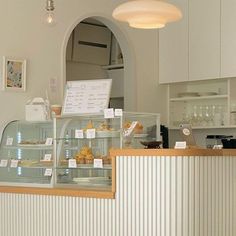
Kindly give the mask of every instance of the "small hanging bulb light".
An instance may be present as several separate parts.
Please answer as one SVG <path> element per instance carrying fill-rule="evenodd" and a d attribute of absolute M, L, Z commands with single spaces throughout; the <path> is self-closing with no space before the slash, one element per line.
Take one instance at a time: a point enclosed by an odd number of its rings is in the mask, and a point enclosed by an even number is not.
<path fill-rule="evenodd" d="M 46 11 L 45 18 L 45 23 L 50 26 L 54 26 L 56 24 L 56 20 L 54 12 L 55 9 L 53 0 L 46 0 L 46 9 L 45 7 Z"/>
<path fill-rule="evenodd" d="M 130 0 L 122 4 L 115 8 L 112 14 L 113 18 L 117 20 L 127 22 L 131 27 L 138 28 L 147 29 L 160 28 L 164 27 L 166 23 L 175 21 L 179 20 L 182 16 L 181 11 L 177 7 L 162 0 Z"/>

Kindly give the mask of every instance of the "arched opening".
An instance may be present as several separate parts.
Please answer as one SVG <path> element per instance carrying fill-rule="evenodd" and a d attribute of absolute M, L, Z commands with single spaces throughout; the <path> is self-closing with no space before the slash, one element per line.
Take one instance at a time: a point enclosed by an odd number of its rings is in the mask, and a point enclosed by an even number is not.
<path fill-rule="evenodd" d="M 135 70 L 135 60 L 133 51 L 127 35 L 125 35 L 118 26 L 108 19 L 98 16 L 94 17 L 88 17 L 83 19 L 79 19 L 71 28 L 68 32 L 65 38 L 63 48 L 63 67 L 62 65 L 63 82 L 62 86 L 64 87 L 67 80 L 88 79 L 96 79 L 113 78 L 113 87 L 111 97 L 111 106 L 118 107 L 121 105 L 123 98 L 123 108 L 126 110 L 136 111 L 136 93 Z M 91 48 L 95 48 L 104 47 L 103 43 L 92 42 L 91 40 L 86 40 L 75 34 L 79 32 L 81 29 L 86 31 L 86 24 L 90 29 L 100 25 L 101 27 L 105 27 L 110 34 L 109 56 L 109 59 L 105 58 L 106 63 L 104 63 L 104 56 L 101 60 L 101 63 L 97 60 L 99 52 L 91 53 Z M 81 51 L 81 47 L 78 47 L 79 40 L 82 48 L 87 46 L 89 49 L 90 55 L 83 55 L 84 52 Z M 118 51 L 113 52 L 115 47 Z M 114 48 L 114 41 L 117 44 Z M 87 36 L 91 34 L 87 32 Z"/>

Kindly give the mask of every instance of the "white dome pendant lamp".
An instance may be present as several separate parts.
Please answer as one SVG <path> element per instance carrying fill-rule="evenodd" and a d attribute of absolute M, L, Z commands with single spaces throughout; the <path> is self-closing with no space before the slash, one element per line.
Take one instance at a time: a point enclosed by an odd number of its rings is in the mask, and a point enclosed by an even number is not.
<path fill-rule="evenodd" d="M 112 14 L 113 18 L 120 21 L 128 22 L 130 26 L 136 28 L 149 29 L 160 28 L 165 27 L 166 23 L 176 21 L 182 18 L 182 13 L 177 7 L 162 0 L 130 0 L 122 4 L 115 8 Z"/>

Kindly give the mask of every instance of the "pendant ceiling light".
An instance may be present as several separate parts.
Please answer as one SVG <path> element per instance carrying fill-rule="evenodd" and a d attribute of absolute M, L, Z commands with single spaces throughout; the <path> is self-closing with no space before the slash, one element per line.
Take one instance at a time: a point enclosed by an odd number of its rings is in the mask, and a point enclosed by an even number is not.
<path fill-rule="evenodd" d="M 181 11 L 175 6 L 164 1 L 160 0 L 131 0 L 124 3 L 115 8 L 112 15 L 115 19 L 121 21 L 128 22 L 131 27 L 147 29 L 160 28 L 164 27 L 166 23 L 175 21 L 179 20 L 182 16 Z"/>
<path fill-rule="evenodd" d="M 55 9 L 54 2 L 53 0 L 46 0 L 46 9 L 45 7 L 46 11 L 45 20 L 46 24 L 48 24 L 50 26 L 54 26 L 56 24 L 56 20 L 54 12 Z"/>

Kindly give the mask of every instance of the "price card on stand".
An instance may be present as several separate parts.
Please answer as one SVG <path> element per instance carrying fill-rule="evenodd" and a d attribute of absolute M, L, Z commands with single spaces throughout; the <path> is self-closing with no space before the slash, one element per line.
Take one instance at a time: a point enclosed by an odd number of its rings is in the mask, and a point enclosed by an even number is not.
<path fill-rule="evenodd" d="M 75 138 L 82 139 L 84 138 L 84 133 L 82 129 L 76 129 L 75 132 Z"/>
<path fill-rule="evenodd" d="M 47 168 L 44 173 L 44 176 L 52 176 L 52 169 L 51 168 Z"/>
<path fill-rule="evenodd" d="M 17 168 L 18 166 L 19 161 L 17 160 L 11 160 L 10 167 L 13 168 Z"/>
<path fill-rule="evenodd" d="M 13 138 L 12 137 L 8 137 L 6 141 L 6 146 L 12 146 L 13 144 Z"/>
<path fill-rule="evenodd" d="M 96 130 L 94 129 L 87 129 L 86 132 L 86 138 L 89 139 L 94 139 L 96 135 Z"/>
<path fill-rule="evenodd" d="M 53 144 L 53 138 L 47 138 L 45 144 L 46 145 L 50 146 L 51 145 Z"/>
<path fill-rule="evenodd" d="M 112 108 L 106 108 L 108 109 L 104 109 L 104 118 L 106 119 L 110 119 L 114 118 L 114 109 Z"/>
<path fill-rule="evenodd" d="M 75 159 L 69 159 L 68 166 L 70 168 L 77 168 L 77 164 Z"/>
<path fill-rule="evenodd" d="M 8 160 L 1 160 L 0 163 L 0 167 L 7 167 L 8 163 Z"/>
<path fill-rule="evenodd" d="M 94 159 L 94 168 L 103 168 L 103 160 L 101 159 Z"/>
<path fill-rule="evenodd" d="M 187 148 L 186 141 L 176 141 L 174 148 L 177 149 L 186 149 Z"/>
<path fill-rule="evenodd" d="M 125 129 L 124 136 L 126 137 L 130 136 L 138 122 L 137 121 L 133 121 L 130 126 L 126 131 Z"/>
<path fill-rule="evenodd" d="M 121 109 L 115 109 L 115 116 L 118 117 L 122 117 L 123 115 L 123 110 Z"/>
<path fill-rule="evenodd" d="M 52 154 L 45 154 L 44 157 L 44 161 L 51 161 Z"/>

